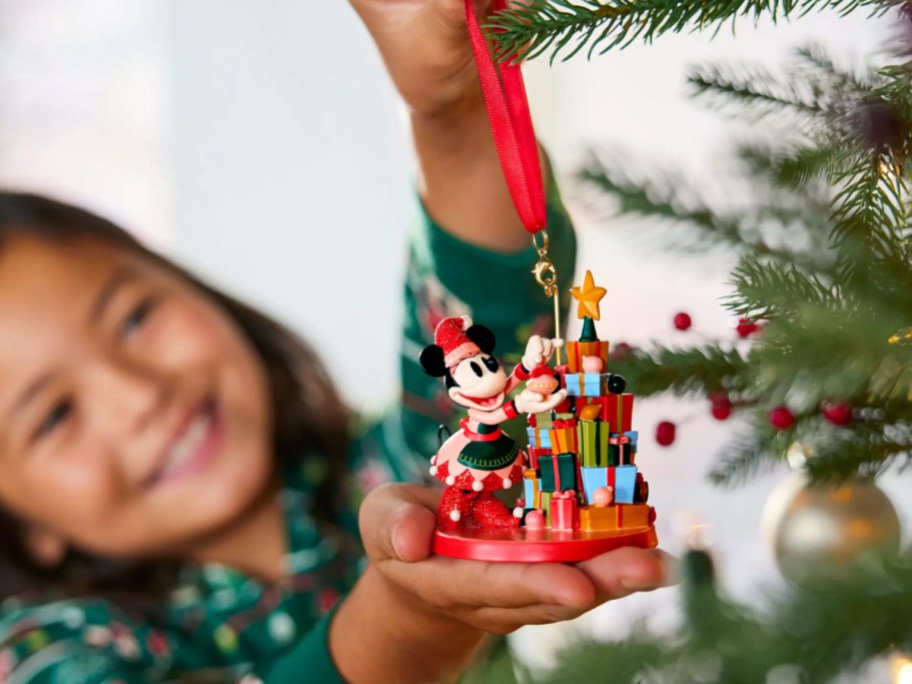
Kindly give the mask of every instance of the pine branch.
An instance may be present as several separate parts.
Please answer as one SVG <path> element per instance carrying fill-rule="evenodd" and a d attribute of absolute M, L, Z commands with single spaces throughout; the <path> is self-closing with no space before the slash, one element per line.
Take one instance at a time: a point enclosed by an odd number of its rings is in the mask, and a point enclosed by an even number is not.
<path fill-rule="evenodd" d="M 813 73 L 818 76 L 812 80 L 820 84 L 820 89 L 829 93 L 834 101 L 838 95 L 845 101 L 869 92 L 877 86 L 877 79 L 870 74 L 864 72 L 858 73 L 846 69 L 836 64 L 824 47 L 818 44 L 811 44 L 797 49 L 796 54 L 805 67 L 804 74 L 811 79 Z"/>
<path fill-rule="evenodd" d="M 821 281 L 817 275 L 805 275 L 793 264 L 763 263 L 754 258 L 744 258 L 733 273 L 732 279 L 736 292 L 726 299 L 726 305 L 735 313 L 757 319 L 795 318 L 808 305 L 831 309 L 842 308 L 838 289 Z"/>
<path fill-rule="evenodd" d="M 588 56 L 604 53 L 616 47 L 626 47 L 638 39 L 649 42 L 664 34 L 710 30 L 717 34 L 728 21 L 734 26 L 737 18 L 748 18 L 756 22 L 761 16 L 770 16 L 774 21 L 826 9 L 834 10 L 846 14 L 864 8 L 873 16 L 881 15 L 900 0 L 766 0 L 730 0 L 726 2 L 704 2 L 700 0 L 618 0 L 600 2 L 595 0 L 531 0 L 498 13 L 492 17 L 490 24 L 495 30 L 497 58 L 513 60 L 538 57 L 550 49 L 552 62 L 561 54 L 566 61 L 588 45 Z"/>
<path fill-rule="evenodd" d="M 565 684 L 593 681 L 615 684 L 643 683 L 692 684 L 699 681 L 734 682 L 741 684 L 767 684 L 778 677 L 826 684 L 856 673 L 873 658 L 912 650 L 912 622 L 905 611 L 896 608 L 912 605 L 912 554 L 867 555 L 830 578 L 821 578 L 781 591 L 771 599 L 771 606 L 761 614 L 718 595 L 712 587 L 684 588 L 684 626 L 672 633 L 652 633 L 641 622 L 626 640 L 612 643 L 580 642 L 560 654 L 559 666 L 539 680 L 545 684 Z"/>
<path fill-rule="evenodd" d="M 637 395 L 643 397 L 668 392 L 678 396 L 693 395 L 706 395 L 724 389 L 735 394 L 745 389 L 744 383 L 747 376 L 747 362 L 737 349 L 725 349 L 713 344 L 698 348 L 673 349 L 657 345 L 648 351 L 635 350 L 624 360 L 611 360 L 612 372 L 622 375 L 626 378 L 630 387 L 636 388 Z"/>
<path fill-rule="evenodd" d="M 735 486 L 746 483 L 752 478 L 769 470 L 781 460 L 780 455 L 776 450 L 770 448 L 770 440 L 757 432 L 752 431 L 741 436 L 733 442 L 725 447 L 724 453 L 709 472 L 709 479 L 713 484 L 721 486 Z M 759 426 L 762 433 L 769 433 L 768 423 L 764 426 Z"/>
<path fill-rule="evenodd" d="M 767 202 L 744 211 L 721 214 L 699 198 L 698 192 L 689 188 L 683 175 L 671 172 L 654 173 L 648 182 L 634 180 L 618 169 L 609 169 L 593 154 L 590 161 L 577 176 L 591 192 L 591 205 L 601 207 L 609 196 L 615 206 L 605 213 L 637 216 L 655 226 L 665 223 L 680 227 L 668 239 L 670 249 L 705 253 L 711 247 L 735 248 L 759 257 L 799 264 L 812 271 L 820 270 L 828 261 L 826 247 L 806 228 L 827 221 L 812 197 L 791 195 L 771 189 Z M 780 240 L 782 247 L 772 245 L 771 240 L 787 236 Z M 617 158 L 618 155 L 598 155 Z M 753 185 L 758 191 L 759 181 Z"/>
<path fill-rule="evenodd" d="M 693 69 L 688 76 L 688 81 L 692 88 L 692 97 L 705 99 L 714 109 L 719 106 L 733 108 L 749 120 L 754 120 L 774 114 L 794 114 L 803 119 L 820 124 L 828 112 L 824 102 L 820 102 L 819 92 L 809 87 L 806 80 L 792 79 L 782 83 L 763 67 L 743 65 L 737 66 L 727 65 L 723 66 L 704 66 Z"/>

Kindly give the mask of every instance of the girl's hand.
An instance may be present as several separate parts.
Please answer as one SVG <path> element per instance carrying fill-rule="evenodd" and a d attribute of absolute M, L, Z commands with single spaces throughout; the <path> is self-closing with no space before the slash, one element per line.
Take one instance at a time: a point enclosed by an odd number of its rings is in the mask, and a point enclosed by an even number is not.
<path fill-rule="evenodd" d="M 362 18 L 378 47 L 396 87 L 413 113 L 433 117 L 443 114 L 452 115 L 481 104 L 481 95 L 466 27 L 464 12 L 464 0 L 351 0 L 352 5 Z M 476 0 L 476 10 L 481 18 L 490 10 L 491 0 Z"/>
<path fill-rule="evenodd" d="M 361 508 L 360 518 L 362 535 L 370 561 L 383 577 L 391 590 L 418 615 L 425 615 L 434 620 L 444 619 L 487 632 L 508 633 L 524 625 L 550 623 L 574 618 L 606 601 L 636 592 L 656 589 L 666 584 L 673 559 L 662 551 L 633 548 L 623 548 L 574 565 L 555 563 L 492 563 L 462 560 L 431 555 L 431 539 L 435 526 L 435 512 L 439 496 L 430 490 L 412 485 L 397 484 L 378 488 L 367 497 Z"/>
<path fill-rule="evenodd" d="M 363 540 L 371 562 L 351 593 L 343 600 L 330 626 L 329 650 L 345 681 L 356 683 L 395 681 L 404 684 L 434 681 L 454 681 L 487 632 L 508 633 L 524 625 L 554 622 L 571 619 L 607 600 L 665 585 L 672 559 L 661 551 L 624 548 L 574 566 L 554 563 L 525 564 L 476 562 L 431 555 L 431 540 L 436 522 L 437 494 L 422 487 L 401 484 L 384 486 L 371 492 L 360 507 L 360 524 Z"/>

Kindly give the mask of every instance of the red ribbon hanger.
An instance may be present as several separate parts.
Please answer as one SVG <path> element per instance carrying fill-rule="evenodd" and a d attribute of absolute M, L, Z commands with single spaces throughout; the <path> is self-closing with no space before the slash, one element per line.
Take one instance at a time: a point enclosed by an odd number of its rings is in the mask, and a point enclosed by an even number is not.
<path fill-rule="evenodd" d="M 474 0 L 464 0 L 469 34 L 496 147 L 509 191 L 520 218 L 527 231 L 534 236 L 546 226 L 545 197 L 537 143 L 532 123 L 528 100 L 519 62 L 495 64 L 475 12 Z M 493 11 L 500 11 L 507 7 L 507 0 L 493 0 Z"/>

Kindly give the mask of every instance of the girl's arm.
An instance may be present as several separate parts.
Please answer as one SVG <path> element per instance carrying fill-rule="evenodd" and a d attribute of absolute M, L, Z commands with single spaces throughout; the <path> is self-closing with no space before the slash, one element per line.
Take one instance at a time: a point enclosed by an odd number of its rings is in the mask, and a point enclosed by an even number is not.
<path fill-rule="evenodd" d="M 468 37 L 464 14 L 464 0 L 351 0 L 375 40 L 389 72 L 408 108 L 412 134 L 418 159 L 420 194 L 427 210 L 437 223 L 456 237 L 478 246 L 502 252 L 516 252 L 530 245 L 530 237 L 518 219 L 503 177 L 490 129 Z M 490 0 L 476 0 L 476 8 L 480 17 L 489 11 Z"/>

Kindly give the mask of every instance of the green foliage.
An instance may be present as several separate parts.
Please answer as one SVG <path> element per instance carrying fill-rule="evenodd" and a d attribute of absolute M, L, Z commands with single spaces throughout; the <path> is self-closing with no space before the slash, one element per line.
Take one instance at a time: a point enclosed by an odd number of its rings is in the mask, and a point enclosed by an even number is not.
<path fill-rule="evenodd" d="M 671 633 L 655 635 L 640 623 L 625 640 L 609 643 L 583 641 L 564 651 L 557 669 L 534 678 L 542 684 L 573 684 L 596 681 L 600 684 L 679 684 L 708 683 L 768 684 L 771 680 L 822 683 L 854 680 L 873 656 L 912 651 L 912 624 L 904 607 L 912 605 L 912 554 L 867 556 L 828 575 L 770 596 L 769 605 L 761 612 L 736 603 L 722 596 L 716 588 L 711 558 L 702 551 L 691 551 L 682 558 L 682 607 L 685 619 L 681 627 Z M 503 670 L 488 672 L 472 682 L 517 682 Z"/>
<path fill-rule="evenodd" d="M 909 158 L 912 150 L 912 45 L 905 45 L 878 70 L 847 70 L 817 45 L 800 49 L 789 67 L 777 73 L 746 65 L 707 66 L 693 70 L 689 80 L 695 100 L 763 130 L 738 147 L 735 167 L 751 199 L 746 205 L 719 209 L 686 181 L 687 174 L 668 169 L 638 174 L 633 163 L 618 164 L 618 154 L 594 154 L 578 176 L 593 207 L 657 226 L 651 233 L 676 250 L 724 249 L 738 255 L 725 305 L 736 315 L 763 322 L 762 332 L 755 340 L 673 348 L 657 344 L 611 362 L 641 396 L 664 393 L 695 398 L 725 391 L 742 418 L 740 430 L 709 474 L 712 481 L 726 486 L 743 482 L 801 448 L 812 480 L 833 482 L 877 476 L 889 467 L 908 468 L 912 459 L 912 201 Z M 899 556 L 862 558 L 856 566 L 774 596 L 761 613 L 719 597 L 711 581 L 695 582 L 698 552 L 685 557 L 684 624 L 676 633 L 656 636 L 640 625 L 622 643 L 582 644 L 563 655 L 559 669 L 538 681 L 550 683 L 588 681 L 623 684 L 796 681 L 822 683 L 856 677 L 872 657 L 912 651 L 912 552 Z M 668 0 L 534 0 L 494 17 L 502 57 L 572 56 L 588 45 L 589 55 L 666 33 L 720 28 L 724 22 L 766 14 L 775 19 L 821 10 L 884 12 L 900 2 L 878 0 L 679 2 Z M 821 410 L 834 400 L 853 406 L 852 422 L 841 427 L 828 423 Z M 795 415 L 794 425 L 783 431 L 770 425 L 769 411 L 784 404 Z M 912 41 L 912 4 L 903 3 L 905 41 Z"/>
<path fill-rule="evenodd" d="M 780 459 L 795 440 L 814 447 L 810 471 L 814 478 L 835 481 L 858 475 L 874 476 L 893 464 L 907 465 L 912 444 L 904 420 L 912 414 L 912 345 L 889 341 L 896 331 L 912 326 L 912 261 L 909 224 L 912 205 L 908 161 L 912 139 L 912 69 L 907 62 L 860 75 L 839 66 L 818 47 L 800 49 L 792 65 L 780 76 L 746 66 L 702 67 L 693 71 L 690 78 L 696 100 L 778 132 L 771 143 L 754 141 L 739 148 L 738 166 L 752 195 L 749 205 L 720 212 L 684 181 L 684 173 L 664 170 L 637 179 L 626 163 L 624 172 L 602 163 L 596 154 L 579 174 L 593 204 L 667 228 L 660 235 L 674 249 L 721 247 L 741 255 L 731 275 L 732 292 L 724 302 L 733 314 L 765 322 L 762 334 L 748 347 L 706 345 L 685 349 L 654 348 L 638 351 L 621 369 L 639 393 L 709 394 L 720 389 L 729 392 L 743 414 L 753 411 L 748 431 L 736 440 L 710 475 L 715 483 L 738 483 Z M 821 416 L 821 405 L 836 400 L 856 406 L 856 419 L 847 429 L 829 425 Z M 784 403 L 796 415 L 796 426 L 783 433 L 769 427 L 767 411 Z M 864 420 L 865 411 L 885 413 L 881 420 Z"/>
<path fill-rule="evenodd" d="M 766 684 L 771 681 L 833 682 L 838 677 L 858 673 L 872 655 L 912 650 L 912 623 L 898 606 L 912 605 L 912 556 L 870 557 L 837 576 L 790 590 L 771 598 L 771 604 L 762 614 L 732 602 L 717 594 L 711 586 L 684 587 L 685 624 L 677 633 L 659 636 L 636 630 L 627 640 L 609 644 L 585 643 L 562 655 L 560 670 L 539 680 L 546 684 L 592 681 L 592 673 L 599 673 L 597 681 L 604 684 L 724 682 L 743 684 Z M 879 591 L 858 591 L 858 587 L 880 587 Z"/>
<path fill-rule="evenodd" d="M 756 21 L 763 16 L 769 16 L 775 21 L 826 9 L 838 11 L 844 14 L 860 9 L 867 9 L 872 16 L 881 14 L 900 2 L 896 0 L 729 0 L 725 2 L 708 2 L 701 0 L 617 0 L 600 2 L 596 0 L 530 0 L 497 14 L 492 18 L 491 26 L 501 32 L 497 37 L 499 57 L 507 59 L 532 58 L 552 50 L 552 61 L 562 54 L 566 61 L 587 46 L 590 58 L 596 52 L 602 54 L 614 48 L 623 48 L 640 39 L 647 43 L 664 34 L 710 30 L 717 33 L 729 21 L 733 29 L 738 18 Z"/>

